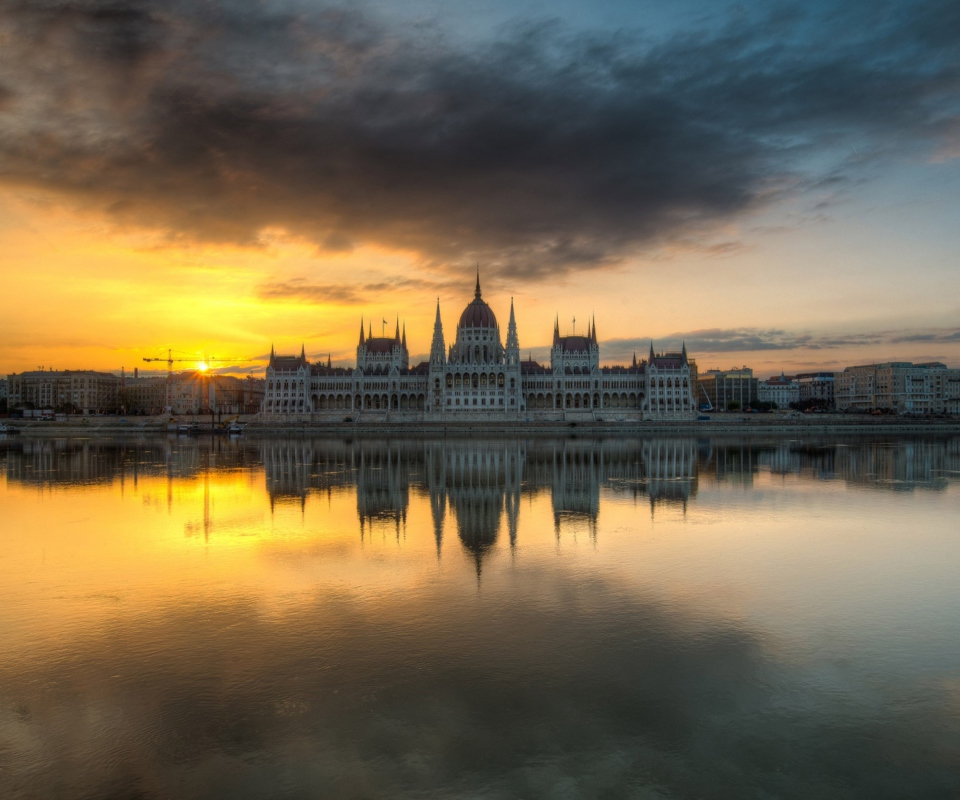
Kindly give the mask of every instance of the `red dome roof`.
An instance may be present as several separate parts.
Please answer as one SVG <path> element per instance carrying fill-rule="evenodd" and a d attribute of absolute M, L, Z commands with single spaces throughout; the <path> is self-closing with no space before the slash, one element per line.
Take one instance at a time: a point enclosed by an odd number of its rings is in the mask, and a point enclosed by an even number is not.
<path fill-rule="evenodd" d="M 482 300 L 478 276 L 475 291 L 475 299 L 466 307 L 461 316 L 459 323 L 459 328 L 498 328 L 497 320 L 492 310 L 486 302 Z"/>

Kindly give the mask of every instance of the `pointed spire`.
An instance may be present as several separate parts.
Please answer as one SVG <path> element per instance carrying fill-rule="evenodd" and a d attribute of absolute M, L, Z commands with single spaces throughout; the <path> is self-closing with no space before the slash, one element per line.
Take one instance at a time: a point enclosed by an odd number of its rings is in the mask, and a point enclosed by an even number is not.
<path fill-rule="evenodd" d="M 553 339 L 554 346 L 556 346 L 559 342 L 560 335 L 559 330 L 559 319 L 558 314 L 555 318 L 555 323 Z"/>
<path fill-rule="evenodd" d="M 481 296 L 481 290 L 479 276 L 479 264 L 477 264 L 476 286 L 475 291 L 475 298 L 480 300 Z"/>
<path fill-rule="evenodd" d="M 403 325 L 402 339 L 401 344 L 403 349 L 406 350 L 407 348 L 407 343 L 405 325 L 405 321 Z"/>
<path fill-rule="evenodd" d="M 360 334 L 359 342 L 360 346 L 363 346 L 365 342 L 364 330 L 363 321 L 363 317 L 361 317 Z"/>
<path fill-rule="evenodd" d="M 510 314 L 506 342 L 506 349 L 512 353 L 517 361 L 519 361 L 519 344 L 515 316 L 513 298 L 511 298 Z"/>
<path fill-rule="evenodd" d="M 685 344 L 685 340 L 684 339 L 682 346 L 682 354 L 681 352 L 683 364 L 687 362 L 687 352 Z"/>
<path fill-rule="evenodd" d="M 327 369 L 332 368 L 332 364 L 331 355 L 328 351 Z"/>
<path fill-rule="evenodd" d="M 655 355 L 652 341 L 651 339 L 649 354 L 649 359 L 651 363 L 652 363 L 655 357 Z"/>
<path fill-rule="evenodd" d="M 592 331 L 591 338 L 593 343 L 597 344 L 597 338 L 595 318 L 595 313 L 592 317 Z"/>
<path fill-rule="evenodd" d="M 368 338 L 371 339 L 373 338 L 372 333 L 372 320 L 368 322 L 369 328 Z"/>
<path fill-rule="evenodd" d="M 636 351 L 633 352 L 632 367 L 637 367 Z"/>
<path fill-rule="evenodd" d="M 399 317 L 397 317 L 395 333 L 395 340 L 399 345 L 400 341 L 400 330 Z"/>
<path fill-rule="evenodd" d="M 445 348 L 440 311 L 439 299 L 438 297 L 433 337 L 431 347 L 431 362 L 436 365 L 443 365 L 445 358 Z"/>
<path fill-rule="evenodd" d="M 300 358 L 301 360 L 305 360 L 306 356 L 305 355 L 305 347 L 303 343 L 302 344 Z"/>
<path fill-rule="evenodd" d="M 275 349 L 273 343 L 271 345 L 270 359 L 269 362 L 270 366 L 272 366 L 274 362 L 275 358 Z"/>

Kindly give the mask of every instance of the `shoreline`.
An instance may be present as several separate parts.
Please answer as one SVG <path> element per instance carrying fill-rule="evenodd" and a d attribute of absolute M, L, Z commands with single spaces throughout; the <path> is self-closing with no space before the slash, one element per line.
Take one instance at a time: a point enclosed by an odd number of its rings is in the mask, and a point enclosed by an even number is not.
<path fill-rule="evenodd" d="M 238 437 L 300 436 L 304 435 L 337 438 L 484 436 L 585 436 L 600 437 L 664 435 L 777 434 L 928 434 L 933 433 L 960 434 L 960 418 L 931 420 L 878 417 L 870 419 L 837 415 L 817 415 L 817 419 L 795 418 L 789 420 L 736 416 L 728 420 L 718 415 L 709 420 L 596 422 L 592 421 L 488 421 L 356 422 L 247 422 Z M 41 438 L 72 436 L 115 436 L 138 435 L 184 437 L 209 436 L 214 435 L 203 430 L 188 434 L 168 431 L 166 422 L 90 418 L 86 421 L 57 422 L 26 420 L 3 420 L 22 435 Z M 215 434 L 224 438 L 238 438 L 237 435 Z M 0 434 L 0 438 L 11 440 L 14 436 Z"/>

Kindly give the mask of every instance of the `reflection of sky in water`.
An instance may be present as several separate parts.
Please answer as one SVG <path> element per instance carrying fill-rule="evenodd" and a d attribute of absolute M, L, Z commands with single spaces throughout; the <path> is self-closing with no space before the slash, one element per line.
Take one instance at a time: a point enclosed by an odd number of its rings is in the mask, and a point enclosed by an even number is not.
<path fill-rule="evenodd" d="M 510 797 L 948 797 L 960 793 L 960 546 L 956 539 L 960 442 L 955 439 L 764 441 L 664 439 L 629 442 L 329 442 L 293 439 L 264 441 L 12 442 L 0 445 L 0 620 L 6 657 L 0 662 L 0 795 L 18 797 Z"/>

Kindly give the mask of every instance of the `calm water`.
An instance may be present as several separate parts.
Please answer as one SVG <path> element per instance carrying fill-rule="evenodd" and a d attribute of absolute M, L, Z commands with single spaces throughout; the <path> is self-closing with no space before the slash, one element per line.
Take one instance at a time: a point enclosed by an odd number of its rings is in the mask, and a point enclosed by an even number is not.
<path fill-rule="evenodd" d="M 871 798 L 960 797 L 960 437 L 825 440 L 652 438 L 614 441 L 382 441 L 145 439 L 122 441 L 0 441 L 0 793 L 3 798 Z"/>

